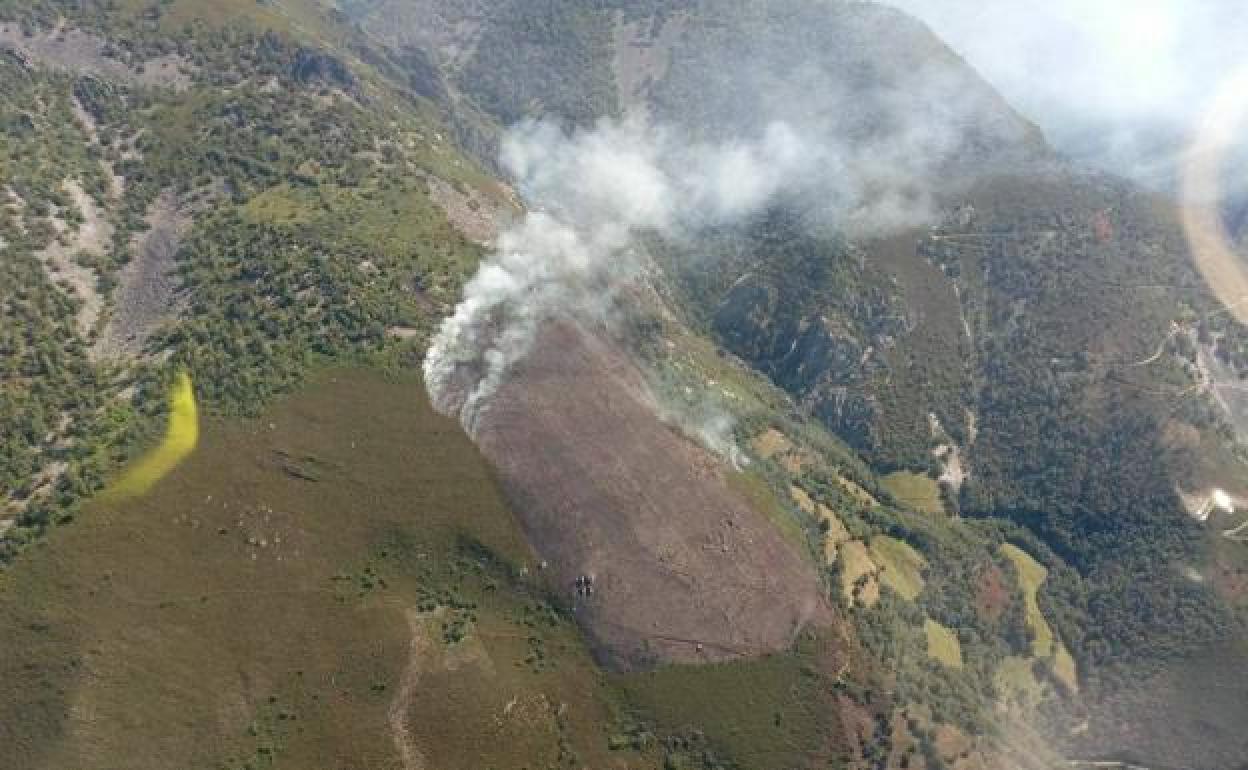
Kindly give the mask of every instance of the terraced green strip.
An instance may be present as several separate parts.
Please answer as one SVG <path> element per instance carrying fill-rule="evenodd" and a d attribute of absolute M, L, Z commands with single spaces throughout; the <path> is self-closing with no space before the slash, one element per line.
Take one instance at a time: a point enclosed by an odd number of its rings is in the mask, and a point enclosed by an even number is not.
<path fill-rule="evenodd" d="M 1018 572 L 1024 596 L 1026 620 L 1028 626 L 1034 634 L 1032 653 L 1035 658 L 1052 661 L 1054 673 L 1061 682 L 1072 691 L 1078 691 L 1078 676 L 1076 663 L 1060 639 L 1056 638 L 1038 603 L 1038 591 L 1047 577 L 1048 570 L 1029 554 L 1014 545 L 1006 543 L 1001 546 L 1002 551 L 1014 564 Z"/>
<path fill-rule="evenodd" d="M 925 620 L 924 628 L 926 636 L 928 653 L 930 657 L 947 666 L 957 669 L 961 669 L 963 665 L 962 651 L 958 637 L 952 630 L 929 618 Z"/>

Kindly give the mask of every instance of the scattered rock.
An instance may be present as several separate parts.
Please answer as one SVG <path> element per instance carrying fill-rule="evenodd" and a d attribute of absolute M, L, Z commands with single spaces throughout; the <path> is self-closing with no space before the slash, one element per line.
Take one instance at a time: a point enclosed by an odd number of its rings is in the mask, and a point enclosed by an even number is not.
<path fill-rule="evenodd" d="M 67 285 L 82 304 L 77 317 L 77 325 L 84 338 L 88 336 L 98 320 L 103 304 L 98 287 L 98 277 L 95 271 L 78 263 L 75 258 L 80 253 L 103 256 L 112 237 L 113 229 L 94 199 L 90 197 L 77 180 L 67 180 L 63 185 L 82 217 L 82 224 L 71 234 L 63 221 L 54 219 L 53 224 L 61 233 L 61 237 L 37 254 L 52 281 Z"/>
<path fill-rule="evenodd" d="M 181 243 L 192 223 L 192 209 L 180 203 L 173 191 L 165 191 L 150 205 L 146 218 L 148 230 L 133 239 L 131 245 L 132 258 L 121 271 L 120 284 L 115 295 L 115 308 L 92 352 L 98 359 L 139 355 L 151 334 L 164 322 L 176 318 L 179 310 L 176 294 L 175 259 Z"/>
<path fill-rule="evenodd" d="M 25 35 L 19 23 L 0 23 L 0 48 L 28 68 L 35 66 L 82 75 L 91 75 L 110 82 L 136 86 L 169 88 L 180 91 L 189 88 L 191 81 L 189 74 L 194 68 L 190 62 L 175 54 L 169 54 L 144 61 L 133 61 L 127 52 L 112 45 L 102 37 L 60 24 L 51 29 L 37 30 L 30 36 Z"/>

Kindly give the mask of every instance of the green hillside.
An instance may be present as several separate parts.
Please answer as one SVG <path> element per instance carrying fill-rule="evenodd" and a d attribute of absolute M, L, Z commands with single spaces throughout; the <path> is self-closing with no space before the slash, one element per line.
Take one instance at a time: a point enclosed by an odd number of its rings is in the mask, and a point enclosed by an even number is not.
<path fill-rule="evenodd" d="M 722 0 L 342 0 L 13 0 L 0 5 L 0 668 L 11 687 L 0 700 L 0 738 L 23 767 L 351 767 L 978 768 L 1055 766 L 1059 754 L 1136 756 L 1144 764 L 1216 766 L 1239 748 L 1237 698 L 1175 716 L 1148 702 L 1159 681 L 1178 705 L 1195 701 L 1211 667 L 1243 668 L 1244 545 L 1221 534 L 1236 521 L 1188 515 L 1216 487 L 1248 495 L 1244 450 L 1210 380 L 1248 371 L 1248 337 L 1199 278 L 1172 206 L 1115 179 L 1064 166 L 1033 127 L 920 23 L 874 3 Z M 515 121 L 536 117 L 588 130 L 601 118 L 645 117 L 692 143 L 759 136 L 778 118 L 831 145 L 841 177 L 801 181 L 743 220 L 638 236 L 647 276 L 612 306 L 613 343 L 641 366 L 657 401 L 722 414 L 747 458 L 731 471 L 732 490 L 773 524 L 819 578 L 827 619 L 794 635 L 791 649 L 760 658 L 621 673 L 594 658 L 575 599 L 543 569 L 520 509 L 457 423 L 434 415 L 417 374 L 428 340 L 521 202 L 498 170 L 498 140 Z M 185 415 L 188 394 L 199 408 L 199 446 L 187 457 L 149 453 Z M 912 177 L 899 205 L 873 188 L 900 163 Z M 881 137 L 911 142 L 897 158 Z"/>

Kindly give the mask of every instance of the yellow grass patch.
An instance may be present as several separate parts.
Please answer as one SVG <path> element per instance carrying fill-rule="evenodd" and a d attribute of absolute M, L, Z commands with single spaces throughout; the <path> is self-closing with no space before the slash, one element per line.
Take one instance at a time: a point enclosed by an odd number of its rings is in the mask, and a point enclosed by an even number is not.
<path fill-rule="evenodd" d="M 1078 692 L 1078 678 L 1076 662 L 1062 643 L 1058 641 L 1053 666 L 1053 671 L 1058 680 L 1073 692 Z"/>
<path fill-rule="evenodd" d="M 826 563 L 830 565 L 836 560 L 839 546 L 851 539 L 851 535 L 835 512 L 825 506 L 819 505 L 821 519 L 825 523 L 826 531 L 824 537 L 824 553 Z"/>
<path fill-rule="evenodd" d="M 1072 691 L 1078 691 L 1077 667 L 1073 658 L 1061 642 L 1055 636 L 1038 603 L 1038 591 L 1047 578 L 1047 569 L 1029 554 L 1016 546 L 1006 543 L 1001 546 L 1002 553 L 1014 564 L 1019 576 L 1024 598 L 1026 623 L 1033 633 L 1032 653 L 1036 658 L 1051 660 L 1055 676 Z"/>
<path fill-rule="evenodd" d="M 940 490 L 939 484 L 928 476 L 905 471 L 897 471 L 882 478 L 881 483 L 888 492 L 902 504 L 919 512 L 933 515 L 946 513 Z"/>
<path fill-rule="evenodd" d="M 770 459 L 776 455 L 789 452 L 793 449 L 793 445 L 783 433 L 774 428 L 770 428 L 754 438 L 751 443 L 752 447 L 757 455 L 764 459 Z"/>
<path fill-rule="evenodd" d="M 823 524 L 825 529 L 824 546 L 824 556 L 826 564 L 832 564 L 836 560 L 838 547 L 843 543 L 851 539 L 851 535 L 842 522 L 836 512 L 826 505 L 816 501 L 806 492 L 796 485 L 791 485 L 790 490 L 790 495 L 801 510 L 809 515 L 817 517 Z"/>
<path fill-rule="evenodd" d="M 925 582 L 922 576 L 922 571 L 926 566 L 926 561 L 914 548 L 897 539 L 881 535 L 872 537 L 870 541 L 870 554 L 875 563 L 880 566 L 880 580 L 906 599 L 912 601 L 922 592 Z"/>
<path fill-rule="evenodd" d="M 955 633 L 950 629 L 929 618 L 927 618 L 924 625 L 927 642 L 927 649 L 930 657 L 947 666 L 960 669 L 963 665 L 960 643 Z"/>
<path fill-rule="evenodd" d="M 807 463 L 807 458 L 803 452 L 799 451 L 791 440 L 780 431 L 775 428 L 769 428 L 751 441 L 751 446 L 756 455 L 764 459 L 775 460 L 789 473 L 795 475 L 800 473 Z"/>
<path fill-rule="evenodd" d="M 860 503 L 868 507 L 875 507 L 879 505 L 878 500 L 860 485 L 854 481 L 838 475 L 837 480 L 841 487 L 852 496 Z"/>
<path fill-rule="evenodd" d="M 790 493 L 795 503 L 805 512 L 813 516 L 816 512 L 816 504 L 812 498 L 802 489 L 795 485 L 790 486 Z"/>
<path fill-rule="evenodd" d="M 841 564 L 842 589 L 846 600 L 852 604 L 857 599 L 867 606 L 872 606 L 879 600 L 878 568 L 869 553 L 866 544 L 858 540 L 842 543 L 838 551 Z M 859 588 L 858 581 L 865 576 L 865 583 Z"/>
<path fill-rule="evenodd" d="M 1037 595 L 1040 587 L 1047 577 L 1047 569 L 1022 549 L 1008 543 L 1002 545 L 1001 549 L 1005 556 L 1011 560 L 1018 572 L 1023 592 L 1027 625 L 1034 633 L 1032 648 L 1033 655 L 1039 658 L 1047 658 L 1052 654 L 1054 641 L 1052 631 L 1039 606 Z"/>
<path fill-rule="evenodd" d="M 1002 702 L 1008 707 L 1031 711 L 1043 698 L 1045 693 L 1043 685 L 1036 679 L 1032 669 L 1033 663 L 1032 659 L 1016 656 L 1009 656 L 1001 663 L 994 677 L 994 681 L 1001 694 Z"/>

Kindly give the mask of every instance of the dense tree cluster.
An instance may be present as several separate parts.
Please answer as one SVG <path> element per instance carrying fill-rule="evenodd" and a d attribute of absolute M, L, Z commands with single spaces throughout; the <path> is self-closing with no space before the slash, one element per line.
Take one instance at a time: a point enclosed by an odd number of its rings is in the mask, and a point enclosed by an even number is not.
<path fill-rule="evenodd" d="M 478 171 L 449 145 L 434 146 L 443 127 L 427 103 L 393 86 L 363 64 L 354 69 L 340 55 L 308 46 L 286 30 L 208 16 L 178 19 L 176 6 L 159 4 L 138 15 L 112 2 L 21 2 L 0 8 L 0 20 L 17 20 L 32 37 L 64 19 L 107 42 L 102 53 L 133 73 L 119 78 L 47 69 L 17 53 L 0 52 L 0 240 L 7 251 L 0 274 L 0 503 L 18 513 L 4 544 L 3 556 L 76 508 L 157 432 L 165 406 L 163 385 L 181 366 L 191 371 L 201 403 L 209 411 L 255 411 L 268 397 L 293 387 L 316 361 L 328 357 L 386 356 L 412 346 L 387 330 L 402 327 L 406 339 L 428 329 L 432 312 L 443 307 L 481 252 L 452 229 L 429 195 L 425 177 L 437 175 L 460 187 Z M 154 201 L 169 195 L 194 222 L 177 253 L 177 295 L 167 298 L 182 319 L 157 330 L 138 359 L 101 359 L 92 350 L 111 312 L 124 266 L 134 257 L 134 239 L 147 229 Z M 69 189 L 79 184 L 113 235 L 90 252 L 68 253 L 95 285 L 58 284 L 43 250 L 58 241 L 65 252 L 86 220 Z M 157 56 L 177 56 L 181 85 L 141 81 L 142 62 Z M 104 311 L 90 329 L 80 326 L 84 291 L 98 294 Z"/>

